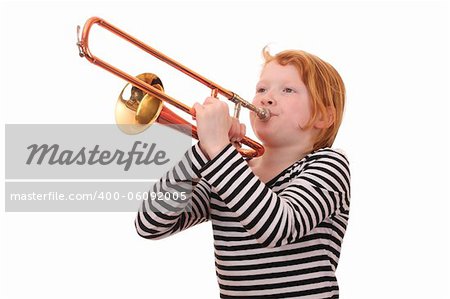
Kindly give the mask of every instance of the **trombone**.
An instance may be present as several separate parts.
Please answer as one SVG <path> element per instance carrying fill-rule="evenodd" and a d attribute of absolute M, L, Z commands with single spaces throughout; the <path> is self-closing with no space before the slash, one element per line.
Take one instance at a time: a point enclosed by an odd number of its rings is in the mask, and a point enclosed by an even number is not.
<path fill-rule="evenodd" d="M 77 28 L 79 56 L 129 82 L 120 93 L 116 106 L 116 121 L 121 130 L 129 134 L 136 134 L 142 131 L 155 122 L 168 125 L 175 124 L 178 130 L 197 139 L 197 128 L 164 106 L 163 101 L 195 117 L 195 111 L 190 107 L 166 94 L 161 81 L 156 75 L 149 73 L 141 74 L 135 77 L 121 70 L 92 54 L 89 48 L 89 34 L 93 25 L 97 25 L 109 31 L 122 38 L 151 55 L 166 63 L 211 89 L 211 95 L 215 97 L 220 94 L 235 104 L 234 116 L 238 118 L 241 107 L 247 108 L 254 112 L 261 120 L 268 120 L 270 116 L 270 111 L 264 108 L 260 108 L 246 101 L 239 96 L 202 76 L 118 28 L 98 17 L 92 17 L 86 21 L 81 33 L 79 25 Z M 240 142 L 252 149 L 244 149 L 238 145 L 238 151 L 244 156 L 248 158 L 261 156 L 264 152 L 264 146 L 245 136 Z M 130 83 L 132 85 L 130 99 L 124 99 L 122 95 Z"/>

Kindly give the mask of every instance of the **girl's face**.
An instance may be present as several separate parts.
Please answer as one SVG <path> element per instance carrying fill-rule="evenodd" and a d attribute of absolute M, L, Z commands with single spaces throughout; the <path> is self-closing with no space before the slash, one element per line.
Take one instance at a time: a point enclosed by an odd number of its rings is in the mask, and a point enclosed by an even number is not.
<path fill-rule="evenodd" d="M 263 107 L 269 109 L 272 117 L 266 122 L 260 121 L 254 113 L 251 113 L 250 118 L 253 130 L 259 139 L 266 145 L 286 145 L 294 142 L 305 141 L 306 135 L 305 127 L 311 116 L 311 101 L 307 89 L 295 67 L 291 65 L 282 66 L 275 61 L 270 61 L 264 68 L 261 74 L 260 79 L 256 86 L 256 93 L 253 104 L 259 107 Z"/>

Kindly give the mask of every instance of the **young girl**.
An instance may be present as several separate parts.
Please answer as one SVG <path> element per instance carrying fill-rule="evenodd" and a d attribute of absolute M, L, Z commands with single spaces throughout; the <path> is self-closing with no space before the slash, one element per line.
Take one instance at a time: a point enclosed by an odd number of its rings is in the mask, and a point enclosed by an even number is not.
<path fill-rule="evenodd" d="M 350 175 L 347 158 L 342 154 L 331 148 L 342 119 L 345 97 L 344 85 L 339 75 L 332 66 L 315 56 L 303 51 L 289 50 L 273 56 L 264 50 L 265 63 L 256 90 L 253 104 L 270 109 L 271 117 L 266 123 L 251 115 L 252 128 L 265 147 L 265 153 L 260 157 L 246 161 L 229 141 L 243 137 L 245 128 L 229 116 L 227 105 L 215 98 L 207 98 L 204 104 L 195 104 L 199 141 L 185 154 L 184 158 L 154 186 L 151 192 L 186 192 L 188 200 L 171 200 L 167 201 L 149 200 L 144 202 L 135 221 L 137 231 L 140 236 L 150 239 L 163 238 L 200 223 L 210 220 L 213 228 L 217 276 L 221 298 L 338 298 L 339 292 L 335 273 L 346 228 L 349 214 L 350 186 Z"/>

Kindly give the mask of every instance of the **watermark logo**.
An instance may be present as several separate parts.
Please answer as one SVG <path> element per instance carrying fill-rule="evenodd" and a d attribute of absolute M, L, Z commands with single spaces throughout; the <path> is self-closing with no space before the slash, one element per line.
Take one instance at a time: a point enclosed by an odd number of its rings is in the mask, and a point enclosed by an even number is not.
<path fill-rule="evenodd" d="M 7 212 L 22 211 L 137 211 L 144 201 L 150 200 L 164 202 L 170 206 L 171 202 L 188 202 L 192 189 L 192 183 L 188 180 L 182 179 L 178 182 L 163 183 L 162 180 L 169 180 L 171 170 L 183 159 L 186 152 L 192 145 L 192 138 L 185 134 L 180 133 L 178 128 L 156 124 L 139 135 L 126 135 L 114 125 L 5 125 L 5 163 L 6 167 L 5 198 L 5 208 Z M 172 187 L 162 189 L 163 185 Z"/>
<path fill-rule="evenodd" d="M 93 164 L 107 165 L 113 163 L 120 165 L 124 165 L 124 170 L 128 171 L 133 164 L 140 165 L 149 165 L 153 163 L 156 165 L 162 165 L 167 163 L 171 160 L 166 157 L 166 152 L 162 150 L 155 150 L 156 143 L 149 144 L 138 141 L 134 141 L 132 148 L 129 152 L 116 149 L 113 153 L 109 150 L 104 150 L 100 151 L 100 145 L 96 144 L 93 149 L 89 150 L 83 147 L 78 151 L 66 150 L 61 150 L 58 144 L 49 145 L 47 144 L 33 144 L 27 147 L 31 152 L 25 164 L 29 165 L 34 163 L 40 165 L 44 163 L 51 165 L 57 164 L 62 165 L 70 165 L 74 164 L 81 165 L 95 165 Z M 141 146 L 142 150 L 138 150 Z"/>

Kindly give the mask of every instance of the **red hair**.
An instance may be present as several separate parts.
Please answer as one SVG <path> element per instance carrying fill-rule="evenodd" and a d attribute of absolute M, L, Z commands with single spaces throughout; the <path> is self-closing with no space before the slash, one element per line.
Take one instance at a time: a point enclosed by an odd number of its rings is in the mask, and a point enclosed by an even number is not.
<path fill-rule="evenodd" d="M 281 65 L 292 65 L 298 70 L 300 77 L 306 86 L 311 99 L 312 109 L 312 116 L 307 125 L 308 128 L 320 117 L 331 122 L 330 126 L 321 130 L 321 131 L 316 137 L 313 148 L 314 151 L 324 147 L 331 147 L 334 141 L 342 121 L 345 102 L 345 87 L 342 79 L 333 66 L 316 56 L 301 50 L 286 50 L 272 56 L 265 47 L 263 53 L 265 64 L 274 61 Z M 331 121 L 329 118 L 331 113 Z"/>

